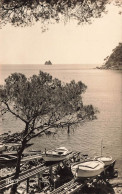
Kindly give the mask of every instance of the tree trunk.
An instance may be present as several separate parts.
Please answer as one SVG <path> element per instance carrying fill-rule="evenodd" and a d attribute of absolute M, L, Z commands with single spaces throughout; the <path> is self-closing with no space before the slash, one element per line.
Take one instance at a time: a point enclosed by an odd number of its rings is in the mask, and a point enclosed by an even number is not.
<path fill-rule="evenodd" d="M 16 170 L 14 178 L 17 182 L 17 180 L 19 176 L 20 170 L 20 166 L 22 154 L 25 148 L 26 142 L 24 142 L 23 141 L 22 146 L 19 151 L 17 155 L 17 159 Z M 14 184 L 11 189 L 11 190 L 10 194 L 15 194 L 17 189 L 17 184 Z"/>
<path fill-rule="evenodd" d="M 14 178 L 17 182 L 17 180 L 19 176 L 20 170 L 20 166 L 22 154 L 26 146 L 27 140 L 25 139 L 27 138 L 23 139 L 21 148 L 20 149 L 17 154 L 17 161 L 15 174 Z M 10 194 L 15 194 L 17 190 L 17 184 L 14 184 L 11 189 L 11 190 Z M 25 131 L 24 135 L 26 135 L 28 130 L 28 126 L 26 123 Z"/>
<path fill-rule="evenodd" d="M 70 125 L 68 125 L 68 131 L 67 132 L 69 136 L 70 130 Z"/>

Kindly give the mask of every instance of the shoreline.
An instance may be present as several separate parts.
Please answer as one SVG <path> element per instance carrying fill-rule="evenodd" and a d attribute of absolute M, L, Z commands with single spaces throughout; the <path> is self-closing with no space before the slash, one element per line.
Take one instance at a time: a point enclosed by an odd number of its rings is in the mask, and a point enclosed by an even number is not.
<path fill-rule="evenodd" d="M 108 178 L 108 180 L 106 176 L 106 181 L 103 180 L 105 179 L 100 179 L 102 182 L 96 179 L 96 183 L 94 187 L 94 185 L 95 184 L 89 186 L 89 184 L 83 187 L 82 189 L 82 193 L 85 194 L 97 194 L 99 189 L 99 191 L 102 191 L 98 193 L 100 193 L 109 194 L 107 193 L 116 194 L 121 194 L 122 192 L 122 171 L 118 171 L 118 176 L 116 178 L 116 174 L 113 178 Z M 40 191 L 38 191 L 38 177 L 36 174 L 35 176 L 30 178 L 29 189 L 30 192 L 28 193 L 36 193 L 34 194 L 40 193 L 42 194 L 44 190 Z M 51 194 L 51 192 L 48 192 L 51 185 L 49 186 L 50 183 L 49 180 L 50 175 L 47 173 L 45 174 L 44 172 L 45 176 L 43 177 L 44 185 L 44 189 L 48 189 L 46 193 L 50 193 Z M 18 185 L 18 194 L 26 194 L 26 187 L 27 185 L 26 180 Z M 59 188 L 62 184 L 63 186 L 67 181 L 66 182 L 67 178 L 64 182 L 64 179 L 68 177 L 68 175 L 65 177 L 64 173 L 63 176 L 65 178 L 61 179 L 60 179 L 58 175 L 59 174 L 55 175 L 55 181 L 56 179 L 55 185 L 58 184 L 59 184 Z M 27 165 L 29 164 L 28 163 L 25 163 L 23 167 L 25 167 L 25 170 L 24 168 L 22 169 L 21 170 L 25 171 L 27 167 L 28 168 L 31 169 L 32 168 L 38 166 L 41 162 L 42 161 L 38 161 L 36 164 L 36 160 L 35 162 L 29 163 L 30 167 L 31 165 L 31 168 Z M 117 169 L 118 170 L 118 167 L 121 167 L 121 161 L 116 161 L 115 168 L 115 173 Z M 73 177 L 70 174 L 69 176 L 70 178 L 68 179 L 72 180 Z M 8 194 L 8 189 L 7 191 L 3 193 L 6 194 Z M 63 182 L 59 182 L 62 180 L 63 180 Z M 53 176 L 53 180 L 54 181 L 54 178 Z M 6 169 L 8 168 L 6 167 L 5 167 Z M 4 172 L 3 172 L 4 174 L 6 173 Z M 80 194 L 81 190 L 79 193 Z M 66 170 L 65 172 L 67 172 Z M 94 181 L 92 182 L 94 183 Z M 53 184 L 55 183 L 53 182 Z M 76 158 L 77 160 L 77 157 Z M 10 169 L 9 170 L 10 172 Z"/>

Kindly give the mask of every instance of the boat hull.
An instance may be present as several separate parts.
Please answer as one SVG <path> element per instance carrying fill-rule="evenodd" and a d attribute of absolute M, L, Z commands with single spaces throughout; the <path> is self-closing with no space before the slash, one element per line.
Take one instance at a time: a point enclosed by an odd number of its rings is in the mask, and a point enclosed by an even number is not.
<path fill-rule="evenodd" d="M 42 158 L 47 162 L 50 162 L 61 161 L 65 159 L 71 154 L 73 153 L 71 152 L 70 152 L 65 155 L 59 156 L 61 155 L 56 155 L 46 154 L 42 154 Z"/>
<path fill-rule="evenodd" d="M 0 156 L 0 167 L 4 167 L 5 166 L 6 167 L 15 165 L 16 161 L 17 161 L 17 157 L 12 155 L 3 155 L 5 156 Z"/>
<path fill-rule="evenodd" d="M 43 159 L 47 162 L 52 162 L 61 161 L 69 157 L 70 154 L 72 154 L 72 152 L 68 150 L 64 147 L 61 147 L 51 150 L 46 151 L 42 153 L 42 155 Z"/>
<path fill-rule="evenodd" d="M 105 156 L 101 156 L 99 157 L 95 157 L 95 160 L 102 161 L 105 165 L 106 166 L 110 165 L 111 163 L 112 165 L 113 160 L 111 156 L 107 156 L 103 157 Z"/>
<path fill-rule="evenodd" d="M 0 144 L 0 152 L 1 152 L 5 151 L 6 147 L 5 144 Z"/>
<path fill-rule="evenodd" d="M 85 162 L 82 162 L 73 164 L 71 168 L 73 175 L 77 178 L 88 178 L 96 176 L 100 174 L 104 171 L 104 163 L 100 161 L 89 161 Z"/>

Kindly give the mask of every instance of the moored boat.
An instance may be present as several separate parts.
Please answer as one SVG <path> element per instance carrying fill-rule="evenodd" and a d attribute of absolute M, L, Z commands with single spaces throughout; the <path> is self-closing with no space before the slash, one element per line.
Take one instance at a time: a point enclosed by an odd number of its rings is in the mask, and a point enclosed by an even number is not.
<path fill-rule="evenodd" d="M 67 150 L 65 147 L 61 147 L 57 148 L 53 150 L 49 150 L 42 153 L 42 157 L 46 162 L 61 161 L 67 158 L 72 152 Z"/>
<path fill-rule="evenodd" d="M 0 144 L 0 152 L 2 152 L 6 150 L 6 148 L 5 144 L 1 143 Z"/>
<path fill-rule="evenodd" d="M 17 157 L 12 155 L 3 155 L 5 156 L 0 156 L 0 166 L 7 166 L 11 164 L 13 164 L 17 161 Z"/>
<path fill-rule="evenodd" d="M 105 165 L 106 166 L 110 165 L 111 163 L 112 165 L 113 160 L 111 156 L 97 156 L 99 157 L 95 157 L 95 160 L 102 161 Z"/>
<path fill-rule="evenodd" d="M 106 166 L 110 165 L 111 163 L 112 165 L 113 160 L 111 156 L 104 156 L 103 152 L 103 148 L 105 148 L 103 145 L 103 138 L 101 141 L 101 155 L 99 156 L 97 156 L 93 159 L 100 161 L 102 161 L 105 165 Z"/>
<path fill-rule="evenodd" d="M 71 170 L 73 174 L 76 178 L 87 178 L 96 176 L 100 174 L 104 171 L 104 163 L 101 161 L 96 160 L 92 160 L 90 161 L 80 162 L 76 163 L 71 166 Z"/>

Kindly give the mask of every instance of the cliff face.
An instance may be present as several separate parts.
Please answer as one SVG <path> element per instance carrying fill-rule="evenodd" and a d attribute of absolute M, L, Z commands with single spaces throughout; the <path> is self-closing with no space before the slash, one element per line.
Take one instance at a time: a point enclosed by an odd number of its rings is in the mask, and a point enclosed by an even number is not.
<path fill-rule="evenodd" d="M 120 44 L 113 50 L 112 54 L 108 57 L 106 57 L 105 61 L 105 65 L 104 65 L 101 67 L 99 68 L 102 69 L 116 69 L 114 70 L 118 69 L 116 70 L 122 69 L 122 43 L 118 43 Z"/>

